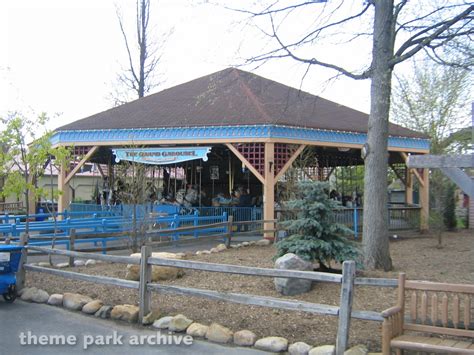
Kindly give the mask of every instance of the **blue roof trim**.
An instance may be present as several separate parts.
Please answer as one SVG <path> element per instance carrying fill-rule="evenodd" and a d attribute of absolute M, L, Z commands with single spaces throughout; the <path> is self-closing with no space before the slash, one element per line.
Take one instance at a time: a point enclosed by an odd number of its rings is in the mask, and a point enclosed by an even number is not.
<path fill-rule="evenodd" d="M 137 142 L 144 141 L 155 141 L 159 143 L 163 140 L 189 140 L 196 144 L 201 139 L 238 139 L 267 138 L 298 139 L 306 141 L 364 145 L 368 135 L 364 133 L 333 131 L 273 125 L 260 125 L 258 126 L 231 126 L 183 127 L 148 129 L 122 129 L 100 130 L 81 130 L 59 131 L 54 134 L 51 139 L 52 144 L 66 144 L 85 145 L 98 141 L 114 142 L 133 141 Z M 429 149 L 430 145 L 428 139 L 401 137 L 394 137 L 390 136 L 388 146 L 394 148 L 419 149 Z"/>

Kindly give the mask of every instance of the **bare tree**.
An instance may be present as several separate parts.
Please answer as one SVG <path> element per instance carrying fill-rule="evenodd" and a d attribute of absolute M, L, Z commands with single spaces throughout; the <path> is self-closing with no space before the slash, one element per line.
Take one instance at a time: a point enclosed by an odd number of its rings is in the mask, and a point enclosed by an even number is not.
<path fill-rule="evenodd" d="M 339 1 L 331 1 L 317 9 L 313 7 L 325 0 L 296 1 L 273 0 L 269 2 L 259 2 L 257 10 L 236 10 L 249 14 L 264 33 L 272 39 L 274 47 L 248 59 L 252 63 L 263 63 L 272 59 L 292 59 L 308 66 L 320 66 L 332 70 L 338 75 L 343 75 L 356 80 L 371 79 L 371 99 L 367 141 L 365 145 L 364 214 L 363 237 L 365 267 L 388 270 L 392 268 L 387 233 L 388 227 L 387 194 L 381 192 L 387 189 L 387 149 L 392 73 L 395 66 L 423 51 L 440 63 L 456 66 L 461 65 L 443 57 L 442 48 L 453 43 L 462 43 L 474 34 L 472 23 L 474 6 L 464 1 L 445 1 L 369 0 L 358 3 Z M 315 53 L 310 48 L 320 41 L 329 39 L 341 48 L 350 48 L 341 59 L 351 58 L 350 43 L 362 37 L 371 39 L 372 43 L 371 59 L 362 70 L 354 70 L 338 63 L 323 59 L 327 49 Z M 367 24 L 369 30 L 349 33 L 349 24 L 362 28 Z M 306 14 L 310 14 L 311 22 L 309 30 L 308 23 L 301 20 Z M 299 21 L 289 21 L 293 16 L 300 16 Z M 345 4 L 348 14 L 342 12 Z M 345 40 L 341 39 L 345 34 Z"/>
<path fill-rule="evenodd" d="M 117 16 L 121 33 L 123 37 L 127 55 L 128 62 L 127 69 L 122 73 L 118 74 L 117 80 L 119 85 L 122 85 L 125 91 L 133 92 L 139 98 L 144 97 L 146 94 L 160 83 L 157 79 L 156 74 L 157 67 L 162 57 L 162 51 L 165 43 L 172 31 L 164 35 L 162 41 L 158 41 L 154 40 L 152 34 L 155 31 L 151 25 L 150 19 L 151 0 L 136 0 L 136 33 L 132 36 L 127 34 L 126 25 L 122 13 L 118 7 L 116 9 Z M 124 93 L 119 91 L 123 88 L 119 87 L 111 94 L 115 105 L 121 104 L 128 101 L 128 97 L 123 97 Z"/>

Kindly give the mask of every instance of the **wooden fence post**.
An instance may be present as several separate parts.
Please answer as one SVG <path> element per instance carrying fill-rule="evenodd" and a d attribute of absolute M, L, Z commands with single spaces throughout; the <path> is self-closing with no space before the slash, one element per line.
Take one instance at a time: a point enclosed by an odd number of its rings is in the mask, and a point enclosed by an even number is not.
<path fill-rule="evenodd" d="M 227 226 L 227 237 L 226 244 L 227 248 L 230 248 L 233 231 L 233 217 L 231 214 L 229 217 L 228 215 Z"/>
<path fill-rule="evenodd" d="M 17 291 L 21 290 L 25 285 L 25 280 L 26 276 L 24 266 L 26 264 L 27 260 L 27 251 L 25 248 L 28 242 L 29 237 L 27 234 L 23 234 L 20 239 L 20 245 L 24 247 L 21 251 L 21 255 L 20 260 L 18 271 L 16 275 L 17 279 Z"/>
<path fill-rule="evenodd" d="M 148 264 L 148 259 L 152 254 L 152 248 L 149 246 L 142 246 L 141 249 L 140 272 L 139 287 L 139 322 L 142 323 L 144 317 L 150 313 L 151 301 L 151 293 L 146 286 L 151 282 L 152 270 L 152 265 Z"/>
<path fill-rule="evenodd" d="M 73 228 L 70 229 L 69 238 L 69 249 L 70 251 L 74 251 L 75 249 L 75 242 L 76 230 Z M 69 258 L 69 266 L 72 267 L 74 266 L 74 258 L 75 257 L 71 256 Z"/>
<path fill-rule="evenodd" d="M 340 300 L 339 316 L 337 336 L 336 347 L 336 355 L 343 355 L 348 345 L 350 324 L 352 308 L 354 284 L 355 272 L 356 267 L 354 261 L 344 261 L 343 266 Z"/>

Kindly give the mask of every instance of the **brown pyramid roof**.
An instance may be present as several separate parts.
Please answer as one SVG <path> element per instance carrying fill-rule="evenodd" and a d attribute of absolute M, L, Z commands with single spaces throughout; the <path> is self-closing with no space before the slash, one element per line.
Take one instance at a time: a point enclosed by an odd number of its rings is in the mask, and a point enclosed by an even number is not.
<path fill-rule="evenodd" d="M 367 133 L 368 115 L 361 112 L 248 72 L 233 68 L 229 68 L 162 91 L 74 122 L 56 129 L 57 131 L 72 130 L 127 129 L 175 127 L 220 126 L 239 125 L 281 125 L 349 132 Z M 422 134 L 394 124 L 390 124 L 389 132 L 390 136 L 400 136 L 418 138 L 427 138 Z"/>

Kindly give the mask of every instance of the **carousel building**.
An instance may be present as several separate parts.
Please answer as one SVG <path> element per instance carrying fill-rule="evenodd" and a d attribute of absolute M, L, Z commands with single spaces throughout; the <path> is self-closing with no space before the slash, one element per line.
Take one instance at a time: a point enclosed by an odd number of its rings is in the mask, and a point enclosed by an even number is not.
<path fill-rule="evenodd" d="M 52 137 L 53 145 L 74 147 L 74 163 L 61 168 L 58 179 L 58 189 L 63 192 L 58 202 L 60 212 L 71 203 L 68 183 L 87 161 L 109 168 L 102 174 L 112 179 L 114 166 L 124 159 L 155 166 L 169 193 L 183 187 L 184 183 L 195 185 L 209 198 L 215 198 L 218 194 L 227 195 L 239 186 L 247 190 L 254 200 L 263 204 L 263 220 L 274 219 L 275 187 L 302 152 L 308 150 L 313 151 L 315 179 L 327 180 L 336 167 L 363 165 L 361 150 L 367 138 L 368 115 L 358 111 L 245 71 L 229 68 L 162 91 L 57 128 Z M 390 123 L 388 141 L 389 165 L 405 186 L 405 203 L 412 204 L 414 181 L 419 187 L 419 198 L 424 224 L 428 216 L 428 169 L 407 169 L 404 163 L 410 154 L 429 154 L 429 139 L 422 134 Z M 184 176 L 179 183 L 177 178 L 180 174 Z"/>

